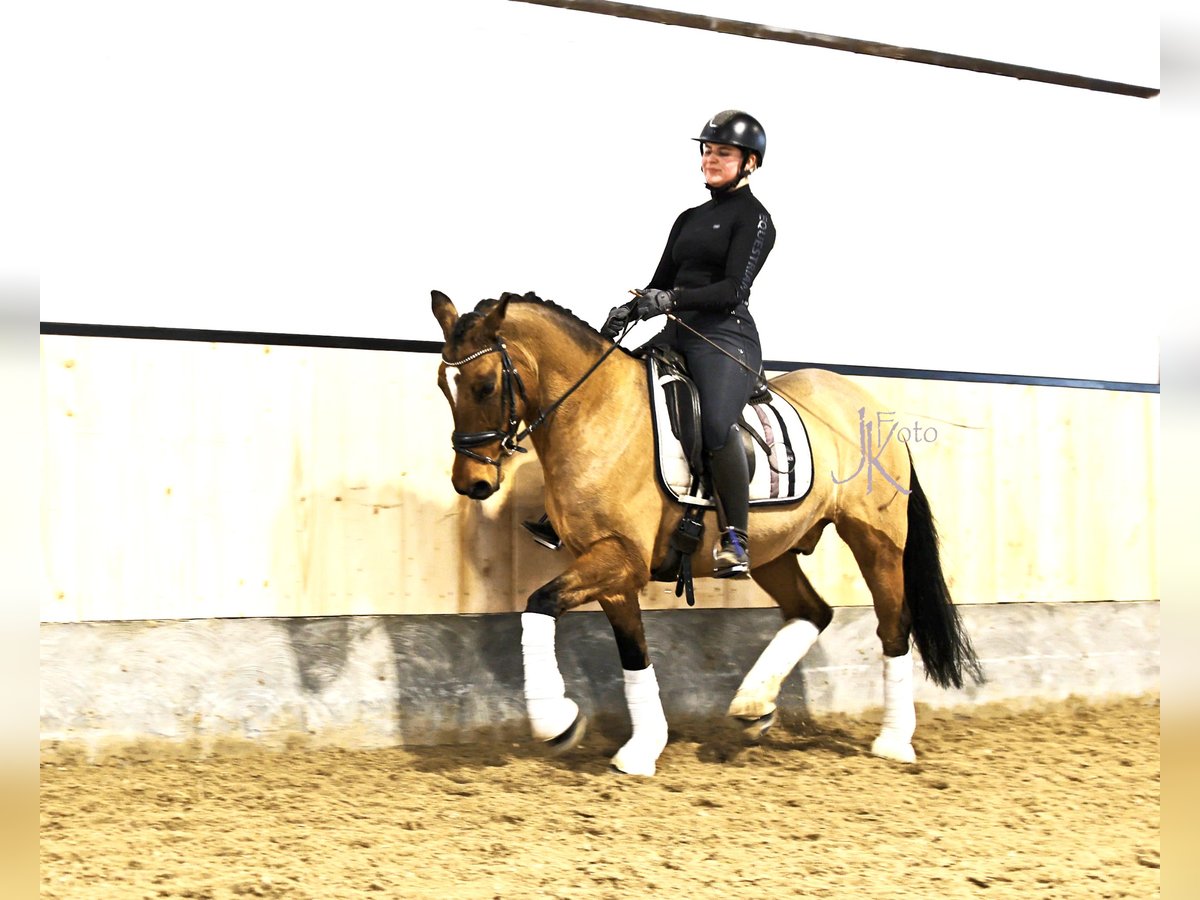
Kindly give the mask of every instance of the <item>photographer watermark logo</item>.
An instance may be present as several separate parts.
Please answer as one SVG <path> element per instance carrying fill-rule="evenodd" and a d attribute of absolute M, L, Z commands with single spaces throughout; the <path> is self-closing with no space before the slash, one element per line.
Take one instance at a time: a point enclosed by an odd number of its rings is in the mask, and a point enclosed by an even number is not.
<path fill-rule="evenodd" d="M 845 478 L 840 478 L 831 470 L 831 477 L 836 484 L 844 484 L 861 474 L 865 466 L 867 481 L 867 494 L 872 492 L 874 474 L 876 470 L 895 488 L 906 495 L 911 492 L 902 487 L 884 467 L 880 461 L 880 456 L 893 438 L 902 443 L 931 443 L 937 440 L 937 429 L 932 426 L 922 428 L 920 422 L 915 420 L 912 426 L 901 426 L 899 421 L 891 417 L 895 415 L 894 411 L 877 411 L 873 421 L 866 418 L 865 407 L 859 409 L 859 433 L 860 461 L 855 471 Z M 891 426 L 883 438 L 885 425 Z"/>

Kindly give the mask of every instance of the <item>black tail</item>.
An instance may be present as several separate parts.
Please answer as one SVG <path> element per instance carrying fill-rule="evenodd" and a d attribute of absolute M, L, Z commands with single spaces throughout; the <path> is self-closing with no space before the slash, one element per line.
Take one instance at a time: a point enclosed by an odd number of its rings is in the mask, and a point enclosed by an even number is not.
<path fill-rule="evenodd" d="M 963 686 L 964 669 L 978 685 L 985 681 L 981 666 L 949 593 L 941 567 L 938 536 L 928 501 L 920 485 L 910 457 L 911 480 L 907 514 L 908 534 L 903 556 L 903 569 L 905 598 L 911 617 L 913 637 L 921 655 L 927 675 L 933 682 L 943 688 Z"/>

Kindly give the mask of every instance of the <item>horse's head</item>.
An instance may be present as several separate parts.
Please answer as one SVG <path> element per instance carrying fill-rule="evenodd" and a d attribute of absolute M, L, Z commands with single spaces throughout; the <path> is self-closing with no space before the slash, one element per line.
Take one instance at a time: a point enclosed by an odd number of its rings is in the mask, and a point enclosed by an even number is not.
<path fill-rule="evenodd" d="M 503 294 L 500 300 L 482 300 L 473 311 L 460 316 L 449 297 L 437 290 L 432 292 L 432 310 L 442 329 L 445 340 L 437 380 L 451 407 L 454 423 L 452 442 L 456 455 L 452 473 L 452 482 L 457 492 L 476 500 L 485 499 L 497 491 L 502 480 L 501 465 L 503 459 L 520 449 L 513 440 L 525 405 L 524 387 L 500 335 L 511 294 Z"/>

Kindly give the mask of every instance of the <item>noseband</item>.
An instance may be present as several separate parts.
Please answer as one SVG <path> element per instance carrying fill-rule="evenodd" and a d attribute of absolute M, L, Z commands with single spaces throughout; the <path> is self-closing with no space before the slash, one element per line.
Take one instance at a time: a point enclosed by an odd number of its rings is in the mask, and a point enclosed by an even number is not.
<path fill-rule="evenodd" d="M 518 392 L 522 401 L 527 402 L 524 385 L 509 355 L 504 340 L 498 339 L 495 345 L 479 350 L 456 362 L 449 361 L 442 355 L 442 363 L 449 367 L 460 367 L 490 353 L 497 352 L 502 356 L 502 403 L 507 412 L 505 429 L 479 432 L 452 432 L 452 446 L 455 451 L 478 461 L 500 468 L 502 460 L 489 458 L 475 452 L 471 448 L 493 441 L 499 441 L 502 457 L 507 458 L 517 452 L 528 452 L 519 443 L 543 424 L 598 368 L 620 345 L 620 338 L 613 343 L 565 393 L 547 407 L 535 421 L 522 431 L 518 432 L 519 419 L 516 412 L 515 396 Z"/>
<path fill-rule="evenodd" d="M 502 417 L 506 420 L 504 430 L 495 429 L 486 431 L 468 432 L 453 431 L 451 437 L 452 447 L 456 452 L 500 469 L 502 459 L 528 450 L 517 443 L 526 435 L 518 435 L 519 418 L 517 414 L 515 398 L 518 393 L 523 401 L 527 400 L 522 379 L 514 366 L 505 344 L 501 339 L 493 346 L 479 350 L 456 362 L 449 361 L 442 355 L 442 361 L 447 367 L 458 368 L 495 351 L 500 354 L 502 368 L 501 383 Z M 501 458 L 494 459 L 478 453 L 471 448 L 499 440 Z"/>

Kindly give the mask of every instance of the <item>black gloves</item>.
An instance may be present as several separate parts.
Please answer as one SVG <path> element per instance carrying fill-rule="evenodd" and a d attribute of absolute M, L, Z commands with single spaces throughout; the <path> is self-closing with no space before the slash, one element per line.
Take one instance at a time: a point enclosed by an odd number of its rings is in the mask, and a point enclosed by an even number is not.
<path fill-rule="evenodd" d="M 647 288 L 639 293 L 636 302 L 636 314 L 638 319 L 644 320 L 668 313 L 674 309 L 676 298 L 675 291 Z"/>
<path fill-rule="evenodd" d="M 610 311 L 606 320 L 600 331 L 601 335 L 610 340 L 614 340 L 634 318 L 634 308 L 637 301 L 630 301 L 629 303 L 614 307 Z"/>
<path fill-rule="evenodd" d="M 669 312 L 675 308 L 676 292 L 650 288 L 638 292 L 637 297 L 625 304 L 613 307 L 600 331 L 601 335 L 611 340 L 615 339 L 631 322 L 648 319 Z"/>

